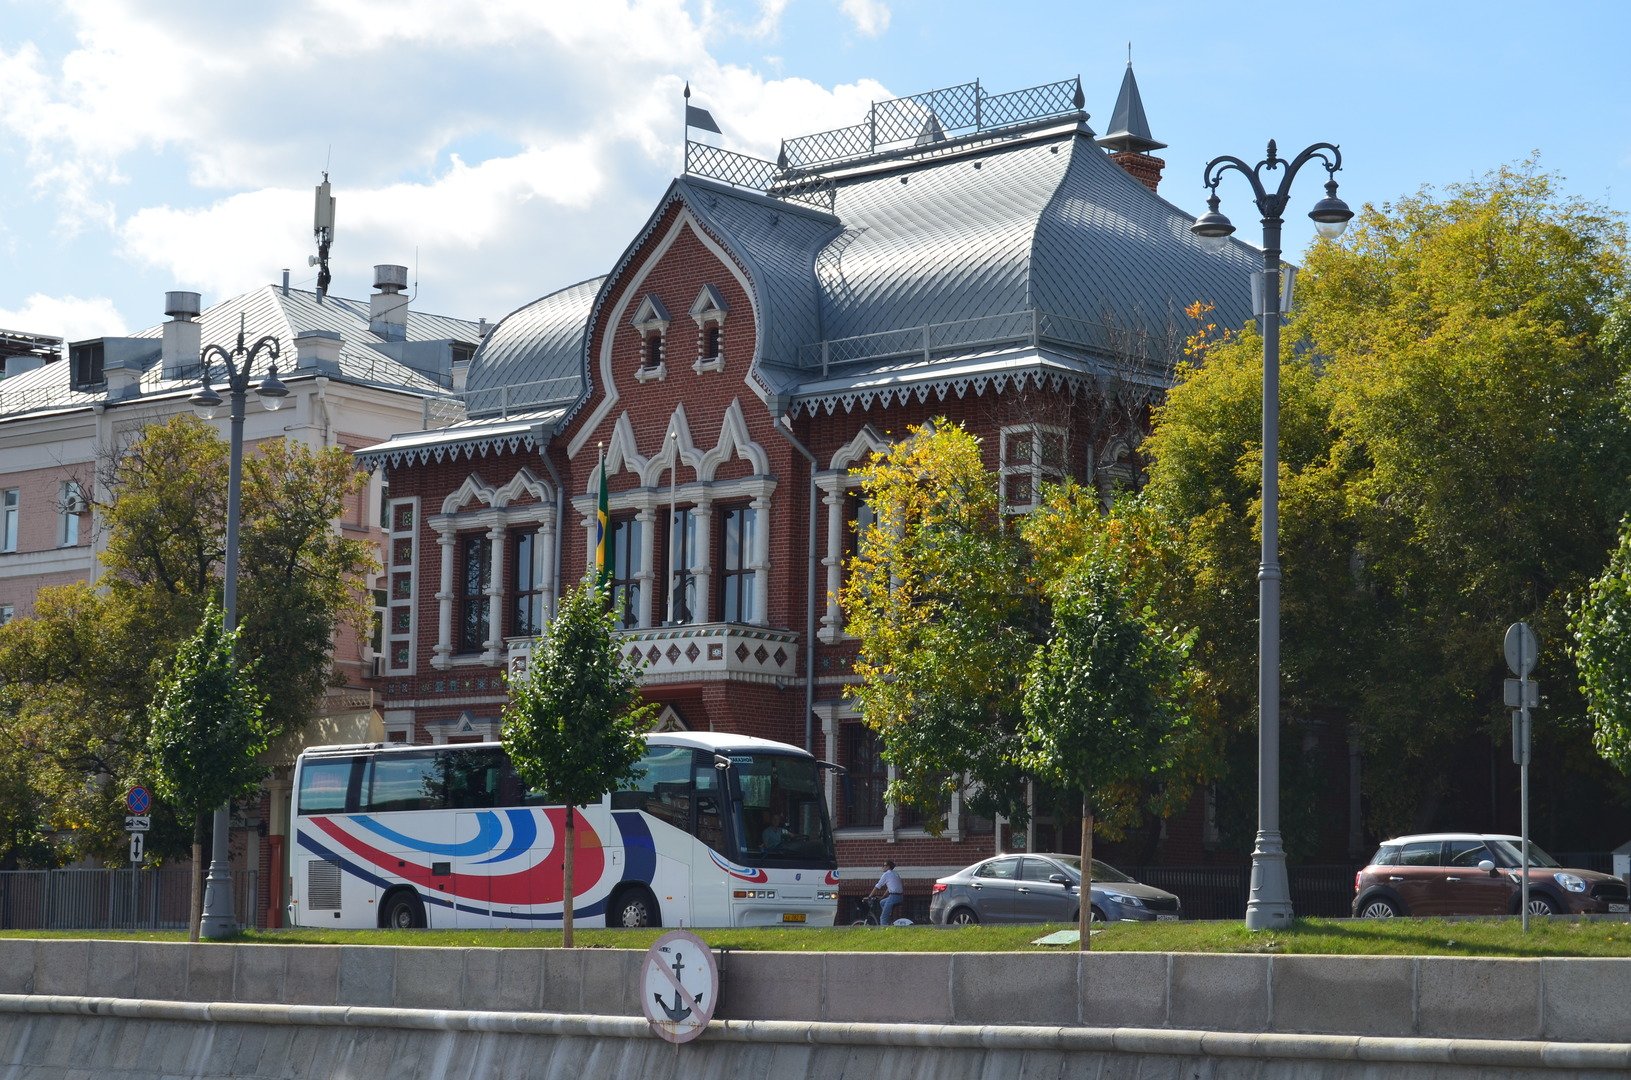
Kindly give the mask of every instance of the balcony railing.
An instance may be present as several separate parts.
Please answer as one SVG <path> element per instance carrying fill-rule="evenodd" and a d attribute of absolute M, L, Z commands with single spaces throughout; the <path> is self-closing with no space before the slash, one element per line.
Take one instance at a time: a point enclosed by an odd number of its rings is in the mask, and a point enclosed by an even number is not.
<path fill-rule="evenodd" d="M 702 623 L 618 631 L 617 635 L 625 657 L 641 668 L 642 681 L 647 684 L 731 680 L 783 685 L 796 677 L 799 635 L 793 632 L 732 623 Z M 512 679 L 524 673 L 532 651 L 533 639 L 511 639 L 508 643 L 507 667 Z"/>
<path fill-rule="evenodd" d="M 1150 375 L 1169 376 L 1183 340 L 1183 331 L 1174 324 L 1155 331 L 1144 327 L 1084 320 L 1033 308 L 1012 312 L 822 341 L 802 346 L 798 355 L 801 368 L 829 377 L 852 365 L 892 360 L 908 363 L 928 363 L 937 359 L 1019 348 L 1057 347 L 1071 352 L 1088 352 L 1117 362 L 1119 366 Z"/>

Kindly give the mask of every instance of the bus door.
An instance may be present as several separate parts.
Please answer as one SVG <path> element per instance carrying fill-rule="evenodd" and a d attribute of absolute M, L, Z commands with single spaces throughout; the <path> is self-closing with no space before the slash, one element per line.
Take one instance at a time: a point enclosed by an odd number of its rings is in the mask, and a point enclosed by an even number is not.
<path fill-rule="evenodd" d="M 692 832 L 699 842 L 713 852 L 731 852 L 733 848 L 727 833 L 727 796 L 721 771 L 716 767 L 714 754 L 697 750 L 693 756 L 692 788 L 693 792 Z M 730 926 L 730 905 L 731 879 L 711 858 L 701 854 L 692 864 L 691 901 L 691 926 Z"/>

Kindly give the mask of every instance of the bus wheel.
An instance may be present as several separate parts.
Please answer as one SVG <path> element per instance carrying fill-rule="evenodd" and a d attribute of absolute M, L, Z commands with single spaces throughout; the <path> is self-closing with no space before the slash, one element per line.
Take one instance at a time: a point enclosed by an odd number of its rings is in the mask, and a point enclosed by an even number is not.
<path fill-rule="evenodd" d="M 399 890 L 388 897 L 384 903 L 381 914 L 382 926 L 389 929 L 412 929 L 423 928 L 426 924 L 423 908 L 416 894 L 409 890 Z"/>
<path fill-rule="evenodd" d="M 615 896 L 608 912 L 608 925 L 621 928 L 661 927 L 660 913 L 654 898 L 648 890 L 642 887 L 633 887 L 621 891 Z"/>

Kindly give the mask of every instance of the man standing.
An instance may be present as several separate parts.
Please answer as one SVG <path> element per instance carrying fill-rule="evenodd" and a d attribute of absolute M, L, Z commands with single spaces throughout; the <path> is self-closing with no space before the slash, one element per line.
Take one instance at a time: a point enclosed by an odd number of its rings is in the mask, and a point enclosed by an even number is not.
<path fill-rule="evenodd" d="M 904 889 L 902 881 L 895 868 L 896 864 L 891 860 L 886 860 L 885 870 L 869 895 L 869 898 L 883 897 L 880 915 L 880 925 L 887 926 L 893 924 L 894 912 L 903 901 Z"/>

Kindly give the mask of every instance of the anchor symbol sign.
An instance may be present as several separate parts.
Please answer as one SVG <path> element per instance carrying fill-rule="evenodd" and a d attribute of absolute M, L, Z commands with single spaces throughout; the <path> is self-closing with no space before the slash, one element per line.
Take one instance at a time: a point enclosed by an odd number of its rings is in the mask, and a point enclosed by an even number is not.
<path fill-rule="evenodd" d="M 664 934 L 649 950 L 641 975 L 641 1006 L 655 1034 L 668 1041 L 679 1043 L 696 1038 L 708 1025 L 718 998 L 718 963 L 705 943 L 689 931 L 677 930 Z"/>
<path fill-rule="evenodd" d="M 675 977 L 672 1006 L 664 1002 L 660 993 L 653 994 L 655 1001 L 671 1021 L 683 1021 L 692 1015 L 692 1008 L 682 1005 L 683 985 L 679 977 L 684 969 L 683 957 L 676 950 L 672 966 Z M 698 992 L 692 1000 L 700 1007 L 703 994 Z"/>

